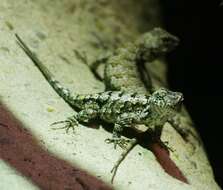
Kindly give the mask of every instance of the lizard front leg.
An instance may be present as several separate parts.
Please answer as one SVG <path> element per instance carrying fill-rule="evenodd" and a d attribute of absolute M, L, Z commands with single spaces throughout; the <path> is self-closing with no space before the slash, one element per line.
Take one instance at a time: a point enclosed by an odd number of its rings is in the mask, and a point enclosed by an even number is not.
<path fill-rule="evenodd" d="M 110 143 L 114 143 L 114 146 L 115 150 L 118 144 L 121 148 L 124 148 L 127 144 L 128 140 L 126 140 L 122 138 L 121 137 L 121 133 L 123 130 L 125 126 L 118 124 L 120 123 L 115 123 L 114 126 L 113 131 L 112 138 L 109 138 L 105 140 L 105 142 Z"/>
<path fill-rule="evenodd" d="M 117 123 L 115 123 L 112 134 L 112 138 L 109 138 L 104 141 L 107 143 L 114 143 L 114 146 L 115 150 L 118 144 L 121 148 L 125 148 L 127 144 L 130 141 L 122 138 L 121 137 L 121 133 L 123 130 L 125 126 L 121 125 Z"/>
<path fill-rule="evenodd" d="M 121 148 L 125 148 L 129 141 L 130 140 L 128 140 L 121 138 L 121 134 L 124 128 L 132 126 L 132 119 L 131 115 L 127 114 L 126 116 L 126 114 L 122 114 L 117 120 L 115 124 L 114 125 L 112 138 L 110 139 L 106 139 L 106 142 L 109 143 L 114 143 L 114 147 L 115 149 L 118 144 Z"/>

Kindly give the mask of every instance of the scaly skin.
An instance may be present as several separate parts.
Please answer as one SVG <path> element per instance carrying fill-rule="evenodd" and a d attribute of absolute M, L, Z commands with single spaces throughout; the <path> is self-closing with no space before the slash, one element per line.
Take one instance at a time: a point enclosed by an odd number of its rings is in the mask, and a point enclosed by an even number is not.
<path fill-rule="evenodd" d="M 105 63 L 105 70 L 104 77 L 106 89 L 111 90 L 120 90 L 130 92 L 136 92 L 144 94 L 150 94 L 154 92 L 154 90 L 150 74 L 145 72 L 146 70 L 144 65 L 149 63 L 171 51 L 178 44 L 179 40 L 174 36 L 170 34 L 164 30 L 159 28 L 156 28 L 151 31 L 146 33 L 142 36 L 137 41 L 133 43 L 129 43 L 125 46 L 116 50 L 114 54 L 110 55 L 107 59 L 104 58 L 100 61 Z M 181 136 L 186 140 L 189 134 L 196 138 L 197 138 L 193 131 L 189 128 L 182 124 L 181 120 L 184 116 L 177 111 L 168 121 Z M 115 164 L 112 170 L 114 172 L 112 178 L 112 182 L 113 182 L 115 174 L 120 164 L 124 159 L 132 148 L 138 143 L 136 138 L 131 140 L 119 159 Z M 97 64 L 101 63 L 100 62 L 99 60 Z"/>
<path fill-rule="evenodd" d="M 113 138 L 106 141 L 111 142 L 115 145 L 119 145 L 122 147 L 125 142 L 124 140 L 120 138 L 123 128 L 128 127 L 132 127 L 137 124 L 144 124 L 150 129 L 154 129 L 154 126 L 161 126 L 172 117 L 174 116 L 175 112 L 180 105 L 183 99 L 182 93 L 177 92 L 173 92 L 163 88 L 156 91 L 151 95 L 147 95 L 129 92 L 119 91 L 108 91 L 100 93 L 84 95 L 77 94 L 71 95 L 69 90 L 61 86 L 59 82 L 55 78 L 33 53 L 30 50 L 21 39 L 17 34 L 16 36 L 20 46 L 35 64 L 45 77 L 48 82 L 63 99 L 71 106 L 75 109 L 81 110 L 75 115 L 64 121 L 56 122 L 53 124 L 66 122 L 67 123 L 65 127 L 68 130 L 77 126 L 79 122 L 83 122 L 87 123 L 91 120 L 98 118 L 106 122 L 114 124 L 113 134 Z M 129 149 L 123 155 L 123 156 L 113 168 L 114 174 L 112 178 L 112 181 L 119 165 L 126 155 L 129 150 L 138 142 L 133 140 Z M 141 54 L 140 57 L 148 59 L 146 54 L 143 48 L 136 54 L 133 52 L 134 59 Z M 144 43 L 142 47 L 145 47 Z M 132 58 L 131 62 L 134 61 Z M 129 52 L 127 58 L 128 60 Z"/>
<path fill-rule="evenodd" d="M 148 76 L 147 80 L 141 76 L 140 69 L 143 73 L 144 64 L 150 62 L 154 61 L 156 59 L 161 57 L 175 48 L 179 42 L 178 38 L 172 35 L 164 30 L 160 28 L 154 28 L 154 29 L 146 33 L 140 37 L 137 41 L 130 43 L 125 44 L 124 46 L 117 49 L 114 53 L 110 53 L 106 55 L 92 64 L 92 69 L 95 74 L 96 67 L 101 63 L 105 63 L 104 78 L 105 85 L 107 90 L 118 90 L 130 92 L 136 92 L 144 94 L 149 94 L 152 90 L 152 86 L 150 77 Z M 145 87 L 146 84 L 147 90 Z"/>
<path fill-rule="evenodd" d="M 115 52 L 105 56 L 98 60 L 92 65 L 93 70 L 94 74 L 97 66 L 101 63 L 105 63 L 104 80 L 107 90 L 120 90 L 126 92 L 136 92 L 140 94 L 150 94 L 154 92 L 154 89 L 151 78 L 150 73 L 146 73 L 146 68 L 145 70 L 144 64 L 148 64 L 156 59 L 161 57 L 175 48 L 179 42 L 178 38 L 170 34 L 164 30 L 160 28 L 156 28 L 141 36 L 136 42 L 131 43 L 127 43 L 124 47 L 118 48 Z M 190 134 L 195 137 L 197 136 L 191 131 L 191 129 L 182 124 L 181 120 L 184 116 L 176 112 L 174 116 L 167 120 L 186 141 L 189 133 Z M 113 172 L 112 182 L 113 180 L 118 167 L 127 155 L 132 148 L 137 144 L 137 140 L 135 138 L 131 140 L 112 170 Z"/>
<path fill-rule="evenodd" d="M 120 91 L 108 91 L 100 93 L 85 95 L 76 94 L 72 95 L 69 90 L 61 86 L 60 84 L 47 69 L 29 49 L 24 43 L 17 35 L 17 37 L 19 44 L 28 56 L 32 59 L 35 64 L 43 74 L 47 80 L 50 84 L 61 97 L 70 105 L 75 109 L 80 109 L 81 111 L 76 115 L 66 120 L 68 128 L 78 124 L 78 122 L 88 122 L 93 119 L 99 118 L 104 121 L 110 123 L 114 124 L 113 138 L 120 138 L 120 133 L 124 127 L 130 127 L 135 124 L 144 124 L 148 126 L 148 127 L 156 125 L 162 125 L 172 116 L 174 112 L 181 102 L 183 98 L 181 93 L 177 92 L 173 92 L 166 89 L 162 88 L 154 92 L 151 96 L 147 95 L 143 95 L 135 93 L 131 93 Z"/>

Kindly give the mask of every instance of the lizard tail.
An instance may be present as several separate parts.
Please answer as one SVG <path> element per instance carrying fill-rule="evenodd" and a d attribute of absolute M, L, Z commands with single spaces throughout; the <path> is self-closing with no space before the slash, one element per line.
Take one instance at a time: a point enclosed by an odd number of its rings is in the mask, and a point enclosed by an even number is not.
<path fill-rule="evenodd" d="M 38 58 L 35 53 L 33 53 L 30 49 L 23 41 L 18 35 L 19 34 L 15 34 L 16 38 L 17 38 L 17 42 L 19 45 L 27 55 L 33 62 L 38 68 L 42 73 L 46 79 L 48 81 L 52 80 L 54 77 L 52 73 L 44 66 Z"/>
<path fill-rule="evenodd" d="M 78 105 L 75 102 L 75 95 L 71 95 L 71 93 L 69 90 L 69 89 L 62 87 L 62 85 L 57 81 L 53 75 L 47 68 L 38 58 L 35 53 L 33 53 L 30 49 L 16 33 L 15 35 L 17 39 L 17 42 L 26 54 L 33 62 L 43 75 L 53 88 L 58 94 L 60 96 L 72 107 L 76 107 L 77 109 Z"/>
<path fill-rule="evenodd" d="M 114 173 L 112 174 L 111 183 L 113 184 L 115 176 L 117 172 L 119 166 L 126 157 L 128 154 L 135 146 L 138 142 L 136 138 L 133 138 L 130 142 L 128 146 L 121 155 L 120 157 L 116 162 L 111 171 L 111 173 Z"/>

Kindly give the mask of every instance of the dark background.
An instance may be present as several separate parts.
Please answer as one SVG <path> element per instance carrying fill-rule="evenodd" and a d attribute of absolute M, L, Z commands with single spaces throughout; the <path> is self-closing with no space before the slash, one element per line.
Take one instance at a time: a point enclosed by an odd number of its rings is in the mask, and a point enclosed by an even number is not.
<path fill-rule="evenodd" d="M 168 56 L 169 68 L 169 76 L 170 88 L 183 92 L 185 96 L 185 104 L 201 136 L 215 174 L 215 177 L 219 185 L 223 186 L 223 135 L 222 131 L 223 123 L 223 71 L 222 67 L 223 61 L 223 6 L 220 6 L 220 1 L 209 0 L 209 2 L 198 0 L 162 0 L 164 17 L 164 22 L 168 31 L 179 37 L 181 41 L 177 49 Z"/>

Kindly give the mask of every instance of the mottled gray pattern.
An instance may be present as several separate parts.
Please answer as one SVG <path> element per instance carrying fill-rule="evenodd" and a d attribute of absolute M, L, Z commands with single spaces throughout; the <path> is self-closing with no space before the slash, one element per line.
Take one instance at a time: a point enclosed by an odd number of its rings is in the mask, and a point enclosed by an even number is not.
<path fill-rule="evenodd" d="M 130 93 L 119 91 L 108 91 L 100 93 L 94 94 L 82 94 L 71 95 L 68 89 L 63 88 L 56 80 L 51 80 L 50 83 L 57 92 L 61 96 L 73 107 L 81 110 L 77 115 L 73 116 L 72 120 L 78 120 L 74 123 L 81 122 L 87 122 L 90 120 L 98 118 L 109 123 L 112 123 L 120 125 L 124 128 L 125 127 L 130 127 L 134 124 L 144 124 L 148 126 L 158 125 L 162 125 L 172 116 L 182 100 L 182 94 L 178 92 L 173 92 L 166 89 L 162 88 L 153 93 L 151 96 L 147 95 L 143 95 L 135 93 Z M 114 131 L 115 136 L 117 137 L 117 131 Z"/>
<path fill-rule="evenodd" d="M 68 129 L 78 126 L 79 122 L 88 122 L 93 119 L 100 119 L 106 122 L 114 124 L 112 139 L 107 139 L 107 142 L 112 142 L 116 146 L 118 143 L 122 148 L 126 141 L 120 138 L 122 130 L 126 127 L 133 127 L 137 124 L 143 124 L 152 129 L 155 126 L 162 126 L 167 121 L 175 115 L 177 109 L 180 105 L 183 99 L 183 95 L 179 92 L 175 92 L 162 88 L 154 92 L 150 95 L 146 92 L 143 84 L 140 78 L 136 65 L 147 61 L 151 61 L 157 57 L 169 51 L 176 46 L 178 39 L 160 28 L 156 28 L 142 36 L 139 40 L 134 43 L 129 43 L 126 47 L 120 48 L 111 56 L 102 60 L 107 60 L 105 70 L 105 82 L 107 89 L 113 90 L 95 94 L 77 94 L 71 95 L 70 91 L 60 85 L 60 84 L 34 54 L 29 49 L 20 38 L 16 36 L 20 45 L 25 52 L 32 60 L 58 94 L 71 106 L 80 110 L 77 114 L 64 121 L 54 123 L 66 123 L 64 128 Z M 118 167 L 121 162 L 134 145 L 138 142 L 135 138 L 129 147 L 122 155 L 123 155 L 117 162 L 112 170 L 113 172 L 112 182 Z"/>
<path fill-rule="evenodd" d="M 103 58 L 102 62 L 106 63 L 105 67 L 104 78 L 107 90 L 119 90 L 123 91 L 143 93 L 143 94 L 148 93 L 145 89 L 144 83 L 140 79 L 141 77 L 138 69 L 137 64 L 143 64 L 147 62 L 150 62 L 157 58 L 162 56 L 176 47 L 179 41 L 178 38 L 172 35 L 164 30 L 160 28 L 156 28 L 141 36 L 136 42 L 132 43 L 128 43 L 123 47 L 117 49 L 112 55 L 108 56 L 107 61 Z M 151 89 L 153 84 L 148 84 Z M 149 83 L 152 81 L 146 81 Z M 101 61 L 96 61 L 98 63 Z"/>
<path fill-rule="evenodd" d="M 71 106 L 80 110 L 77 114 L 65 120 L 67 129 L 72 128 L 78 124 L 78 122 L 88 122 L 93 119 L 100 119 L 106 122 L 114 124 L 113 137 L 115 144 L 119 142 L 120 134 L 124 127 L 131 127 L 135 124 L 143 124 L 149 127 L 156 125 L 162 125 L 172 116 L 182 100 L 182 94 L 177 92 L 173 92 L 163 88 L 156 91 L 151 95 L 147 95 L 135 93 L 120 91 L 110 91 L 94 94 L 83 94 L 85 95 L 77 94 L 71 95 L 70 91 L 60 85 L 60 84 L 41 62 L 34 53 L 33 54 L 17 34 L 17 39 L 19 44 L 25 52 L 32 60 L 58 94 Z M 120 56 L 123 61 L 129 61 L 133 62 L 140 53 L 141 59 L 145 54 L 147 57 L 145 50 L 150 50 L 150 52 L 157 53 L 157 48 L 161 46 L 161 51 L 158 53 L 166 52 L 173 45 L 176 40 L 176 38 L 161 29 L 157 28 L 149 33 L 147 33 L 138 41 L 134 44 L 127 46 L 130 48 L 124 49 L 122 48 L 118 50 L 117 56 Z M 129 73 L 119 73 L 122 79 L 125 75 L 127 78 L 134 76 Z M 111 70 L 109 74 L 114 75 Z M 115 59 L 115 56 L 109 60 Z M 159 44 L 156 48 L 156 43 Z"/>
<path fill-rule="evenodd" d="M 121 125 L 124 127 L 130 127 L 134 124 L 144 124 L 148 126 L 155 125 L 163 125 L 167 121 L 169 117 L 173 116 L 174 112 L 179 105 L 182 100 L 182 94 L 178 92 L 173 92 L 163 88 L 159 89 L 150 96 L 133 93 L 129 93 L 120 91 L 108 91 L 96 94 L 82 94 L 71 95 L 68 89 L 63 88 L 56 80 L 51 80 L 50 82 L 53 87 L 72 107 L 82 110 L 76 115 L 72 118 L 79 122 L 88 122 L 89 120 L 98 118 L 107 122 Z"/>

